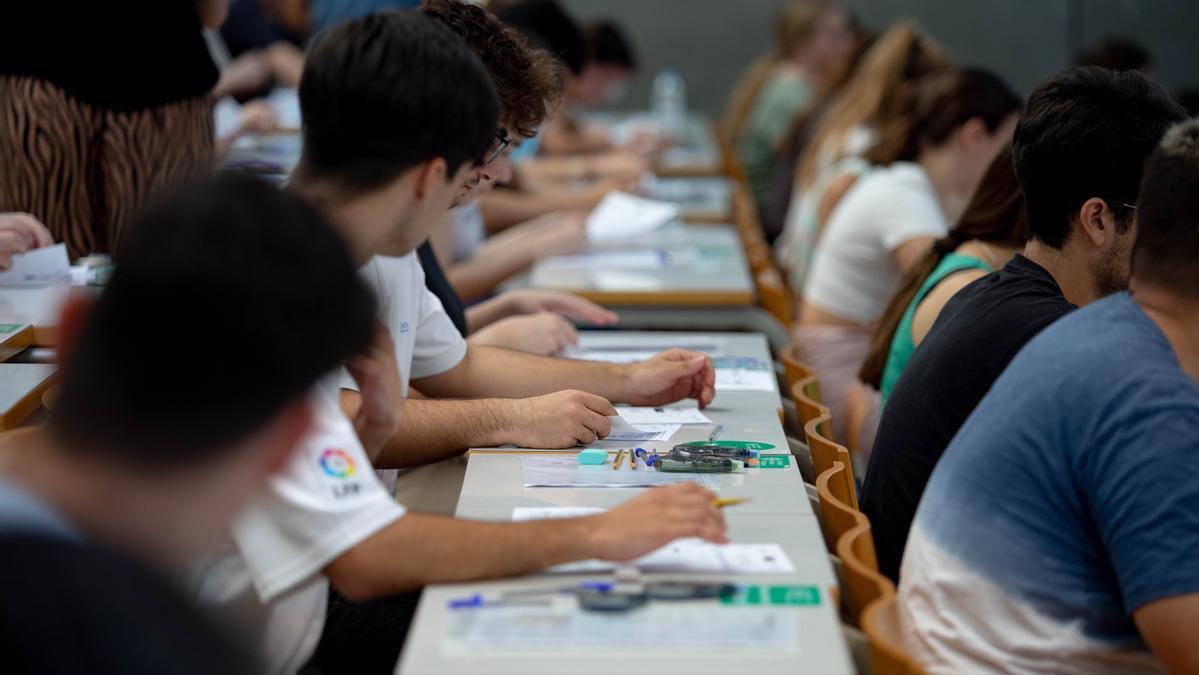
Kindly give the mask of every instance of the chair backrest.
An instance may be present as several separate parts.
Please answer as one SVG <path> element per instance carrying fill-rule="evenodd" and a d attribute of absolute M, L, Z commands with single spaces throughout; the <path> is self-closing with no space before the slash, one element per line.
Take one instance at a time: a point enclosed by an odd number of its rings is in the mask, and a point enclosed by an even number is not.
<path fill-rule="evenodd" d="M 830 552 L 835 552 L 838 540 L 846 533 L 860 525 L 869 524 L 865 516 L 848 502 L 844 493 L 844 473 L 846 469 L 844 462 L 836 461 L 832 467 L 819 474 L 816 480 L 816 487 L 821 505 L 822 523 L 827 547 Z"/>
<path fill-rule="evenodd" d="M 805 436 L 810 450 L 814 470 L 818 476 L 828 470 L 838 461 L 845 465 L 844 472 L 833 486 L 840 498 L 853 509 L 859 508 L 852 466 L 852 459 L 847 449 L 828 439 L 829 418 L 822 416 L 809 422 L 805 427 Z"/>
<path fill-rule="evenodd" d="M 838 540 L 836 548 L 837 555 L 843 560 L 845 572 L 845 587 L 842 593 L 842 602 L 845 609 L 845 615 L 851 624 L 858 625 L 861 612 L 872 602 L 885 595 L 894 593 L 894 583 L 879 573 L 870 523 L 867 520 L 847 532 Z"/>
<path fill-rule="evenodd" d="M 798 342 L 792 342 L 783 349 L 780 354 L 780 358 L 784 366 L 786 373 L 788 387 L 792 387 L 797 382 L 802 379 L 809 377 L 814 376 L 814 372 L 812 368 L 802 360 L 800 346 Z M 817 399 L 819 398 L 817 391 Z"/>
<path fill-rule="evenodd" d="M 874 675 L 923 675 L 924 669 L 916 659 L 905 648 L 902 635 L 902 623 L 895 594 L 884 596 L 870 604 L 861 615 L 861 626 L 869 641 Z"/>
<path fill-rule="evenodd" d="M 829 408 L 821 403 L 819 398 L 818 381 L 815 375 L 809 375 L 794 383 L 791 388 L 791 397 L 796 404 L 801 421 L 805 426 L 814 419 L 823 416 L 831 416 Z M 831 436 L 831 422 L 826 429 Z"/>
<path fill-rule="evenodd" d="M 772 264 L 767 260 L 766 267 L 755 274 L 755 278 L 759 301 L 762 307 L 766 310 L 785 326 L 789 326 L 792 321 L 792 301 L 787 288 L 783 283 L 777 270 L 768 265 Z"/>

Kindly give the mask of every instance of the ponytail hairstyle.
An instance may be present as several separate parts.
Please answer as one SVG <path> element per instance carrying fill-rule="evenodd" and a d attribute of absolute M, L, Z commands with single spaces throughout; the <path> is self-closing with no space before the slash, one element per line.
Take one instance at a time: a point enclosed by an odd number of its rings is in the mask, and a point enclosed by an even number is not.
<path fill-rule="evenodd" d="M 923 36 L 913 21 L 904 21 L 893 26 L 884 33 L 867 52 L 843 91 L 818 126 L 801 160 L 796 179 L 798 188 L 804 191 L 814 183 L 821 169 L 821 159 L 830 152 L 839 153 L 850 133 L 858 126 L 871 125 L 879 130 L 879 143 L 885 149 L 900 146 L 890 153 L 897 153 L 905 143 L 896 143 L 891 138 L 901 137 L 905 142 L 910 132 L 917 84 L 926 76 L 950 66 L 949 60 L 937 45 Z"/>

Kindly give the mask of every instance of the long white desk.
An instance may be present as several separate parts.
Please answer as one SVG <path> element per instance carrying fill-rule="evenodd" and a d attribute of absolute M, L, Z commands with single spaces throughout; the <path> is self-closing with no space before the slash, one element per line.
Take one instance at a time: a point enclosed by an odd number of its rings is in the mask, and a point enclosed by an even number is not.
<path fill-rule="evenodd" d="M 645 646 L 610 649 L 465 644 L 460 636 L 464 610 L 449 608 L 449 601 L 474 595 L 571 586 L 587 579 L 611 579 L 610 575 L 551 575 L 545 573 L 481 583 L 437 585 L 425 589 L 396 673 L 853 673 L 841 632 L 838 613 L 828 591 L 836 585 L 816 516 L 812 513 L 801 478 L 793 464 L 785 469 L 749 469 L 743 474 L 716 475 L 717 491 L 723 496 L 753 498 L 747 503 L 725 510 L 730 539 L 735 543 L 778 543 L 793 562 L 794 572 L 782 574 L 697 575 L 693 574 L 643 574 L 644 579 L 729 581 L 741 585 L 788 585 L 814 588 L 820 599 L 814 604 L 793 608 L 798 636 L 789 648 L 657 649 Z M 513 508 L 556 506 L 611 508 L 641 491 L 635 488 L 524 488 L 520 457 L 538 454 L 508 448 L 472 449 L 456 511 L 458 517 L 502 521 L 511 520 Z M 704 414 L 727 428 L 721 439 L 758 441 L 776 445 L 777 454 L 790 454 L 777 416 L 778 392 L 722 391 Z M 580 342 L 592 348 L 659 346 L 696 344 L 701 334 L 624 333 L 586 332 Z M 750 334 L 703 334 L 702 339 L 719 343 L 725 352 L 744 357 L 770 358 L 763 336 Z M 597 443 L 596 447 L 639 447 L 666 449 L 677 443 L 706 438 L 711 426 L 689 424 L 667 442 Z"/>

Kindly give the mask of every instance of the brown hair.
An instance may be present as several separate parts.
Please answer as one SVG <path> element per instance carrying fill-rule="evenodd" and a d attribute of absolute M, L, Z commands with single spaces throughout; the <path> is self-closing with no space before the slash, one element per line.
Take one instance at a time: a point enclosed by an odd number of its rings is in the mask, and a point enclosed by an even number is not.
<path fill-rule="evenodd" d="M 958 222 L 946 236 L 938 240 L 924 256 L 907 270 L 874 331 L 869 353 L 858 374 L 862 382 L 879 389 L 891 346 L 903 317 L 924 283 L 944 258 L 966 242 L 976 240 L 1010 246 L 1021 246 L 1026 240 L 1026 224 L 1023 195 L 1014 170 L 1011 148 L 1008 144 L 992 162 Z"/>
<path fill-rule="evenodd" d="M 420 11 L 446 25 L 461 37 L 487 68 L 498 94 L 502 108 L 500 119 L 514 134 L 526 138 L 532 137 L 558 103 L 562 93 L 562 75 L 557 61 L 545 50 L 535 46 L 517 31 L 505 25 L 481 7 L 456 0 L 424 0 Z"/>
<path fill-rule="evenodd" d="M 916 83 L 925 76 L 949 66 L 950 62 L 938 46 L 922 36 L 914 22 L 904 21 L 889 28 L 867 52 L 843 92 L 825 115 L 802 156 L 796 178 L 799 188 L 806 189 L 816 180 L 823 147 L 840 148 L 852 130 L 863 123 L 877 126 L 879 137 L 871 153 L 888 164 L 904 149 L 911 132 Z"/>
<path fill-rule="evenodd" d="M 727 110 L 721 123 L 722 131 L 728 141 L 733 142 L 737 137 L 771 71 L 776 65 L 801 49 L 812 36 L 820 19 L 829 11 L 837 9 L 838 5 L 830 0 L 800 0 L 789 3 L 781 8 L 774 23 L 775 51 L 754 61 L 742 76 L 733 90 Z"/>

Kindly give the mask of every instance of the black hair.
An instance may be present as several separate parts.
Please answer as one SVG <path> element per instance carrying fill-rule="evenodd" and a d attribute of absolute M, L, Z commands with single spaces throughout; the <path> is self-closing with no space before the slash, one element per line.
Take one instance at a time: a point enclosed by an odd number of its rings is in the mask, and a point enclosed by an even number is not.
<path fill-rule="evenodd" d="M 1116 36 L 1104 38 L 1082 48 L 1075 56 L 1074 66 L 1095 66 L 1120 71 L 1135 70 L 1144 71 L 1152 67 L 1152 58 L 1148 51 L 1138 43 L 1128 38 Z"/>
<path fill-rule="evenodd" d="M 1067 240 L 1073 216 L 1085 201 L 1098 196 L 1117 214 L 1117 229 L 1126 228 L 1131 222 L 1131 210 L 1123 204 L 1135 204 L 1144 161 L 1156 146 L 1166 128 L 1185 117 L 1183 110 L 1162 87 L 1135 71 L 1116 71 L 1094 67 L 1072 67 L 1054 76 L 1035 89 L 1013 138 L 1013 160 L 1025 197 L 1030 237 L 1059 250 Z"/>
<path fill-rule="evenodd" d="M 912 161 L 919 155 L 921 147 L 938 146 L 947 141 L 957 129 L 972 119 L 981 119 L 989 133 L 994 134 L 1011 115 L 1020 112 L 1023 103 L 1021 97 L 1001 78 L 992 72 L 978 68 L 962 67 L 932 77 L 919 85 L 919 94 L 914 121 L 907 144 L 898 159 Z"/>
<path fill-rule="evenodd" d="M 638 62 L 631 44 L 622 30 L 615 22 L 608 20 L 596 20 L 587 24 L 584 30 L 588 48 L 588 56 L 589 60 L 599 64 L 619 67 L 631 71 L 636 71 L 638 67 Z"/>
<path fill-rule="evenodd" d="M 134 220 L 112 280 L 96 302 L 63 366 L 61 385 L 49 428 L 65 448 L 150 468 L 179 467 L 200 462 L 254 432 L 344 360 L 366 348 L 373 334 L 375 301 L 360 279 L 343 242 L 310 205 L 255 178 L 223 176 L 184 189 L 151 205 Z"/>
<path fill-rule="evenodd" d="M 381 12 L 333 26 L 322 32 L 307 54 L 299 91 L 304 141 L 299 173 L 329 180 L 352 195 L 375 189 L 419 164 L 441 156 L 447 163 L 447 181 L 467 162 L 481 163 L 494 140 L 499 110 L 497 94 L 485 67 L 457 34 L 438 21 L 413 10 Z"/>
<path fill-rule="evenodd" d="M 1134 277 L 1191 298 L 1199 299 L 1199 119 L 1192 119 L 1169 129 L 1146 163 L 1140 189 L 1140 198 L 1136 215 L 1137 233 L 1132 262 Z"/>
<path fill-rule="evenodd" d="M 505 23 L 517 29 L 560 61 L 576 76 L 582 72 L 587 54 L 587 44 L 582 30 L 575 20 L 571 18 L 556 0 L 522 0 L 502 9 L 497 15 Z"/>

